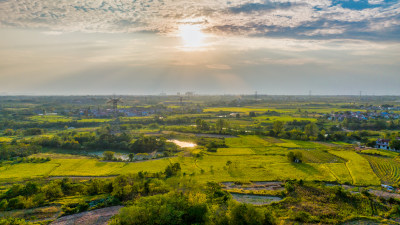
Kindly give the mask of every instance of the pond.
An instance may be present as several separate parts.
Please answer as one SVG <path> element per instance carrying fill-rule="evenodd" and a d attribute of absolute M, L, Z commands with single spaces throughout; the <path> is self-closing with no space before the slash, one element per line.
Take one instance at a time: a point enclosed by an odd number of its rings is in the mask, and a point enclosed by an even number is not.
<path fill-rule="evenodd" d="M 116 152 L 114 155 L 115 158 L 124 160 L 128 160 L 129 158 L 129 153 L 122 153 Z M 104 151 L 91 151 L 87 153 L 89 154 L 88 155 L 94 156 L 103 157 L 103 155 Z"/>
<path fill-rule="evenodd" d="M 257 195 L 245 194 L 231 193 L 232 197 L 237 201 L 241 203 L 246 203 L 256 205 L 263 205 L 270 204 L 273 202 L 277 202 L 282 200 L 282 198 L 277 196 L 267 196 Z"/>
<path fill-rule="evenodd" d="M 236 184 L 233 182 L 222 182 L 221 185 L 222 183 L 224 189 L 232 189 L 251 190 L 266 190 L 281 191 L 285 190 L 283 183 L 283 182 L 276 181 L 272 181 L 264 182 L 260 181 L 262 182 L 254 182 L 247 184 Z"/>
<path fill-rule="evenodd" d="M 183 148 L 192 148 L 198 146 L 195 143 L 189 142 L 180 141 L 175 139 L 171 140 L 168 140 L 168 142 L 170 142 L 174 143 L 180 147 Z"/>

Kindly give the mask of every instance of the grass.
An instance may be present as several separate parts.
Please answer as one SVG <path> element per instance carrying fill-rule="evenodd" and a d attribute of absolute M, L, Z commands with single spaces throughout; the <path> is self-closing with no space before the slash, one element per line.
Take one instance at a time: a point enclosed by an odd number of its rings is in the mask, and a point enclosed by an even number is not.
<path fill-rule="evenodd" d="M 251 148 L 264 147 L 273 146 L 273 143 L 269 142 L 266 140 L 258 136 L 241 136 L 238 138 L 227 138 L 225 139 L 225 143 L 230 147 L 253 147 Z"/>
<path fill-rule="evenodd" d="M 337 156 L 332 154 L 327 151 L 319 150 L 301 150 L 302 155 L 303 153 L 303 158 L 305 162 L 314 163 L 330 163 L 328 164 L 337 163 L 345 163 L 345 160 Z"/>
<path fill-rule="evenodd" d="M 0 166 L 0 181 L 13 181 L 11 182 L 19 181 L 24 179 L 28 179 L 42 177 L 47 175 L 58 166 L 60 165 L 56 163 L 51 161 L 50 162 L 42 163 L 28 163 L 8 164 Z"/>
<path fill-rule="evenodd" d="M 216 107 L 212 108 L 208 108 L 203 110 L 205 112 L 221 112 L 219 111 L 228 112 L 236 112 L 241 113 L 258 112 L 262 112 L 266 113 L 268 110 L 283 113 L 288 112 L 290 111 L 276 109 L 272 108 L 260 108 L 242 107 Z"/>
<path fill-rule="evenodd" d="M 79 123 L 102 123 L 109 122 L 113 119 L 103 119 L 94 118 L 90 119 L 80 119 L 76 121 Z"/>
<path fill-rule="evenodd" d="M 345 164 L 347 168 L 348 169 L 353 181 L 352 183 L 356 185 L 378 185 L 380 184 L 380 180 L 374 172 L 371 167 L 369 163 L 365 158 L 353 151 L 328 151 L 331 153 L 348 161 Z"/>
<path fill-rule="evenodd" d="M 0 137 L 0 143 L 7 142 L 11 142 L 13 139 L 14 138 L 6 137 Z"/>
<path fill-rule="evenodd" d="M 395 157 L 399 155 L 398 153 L 390 151 L 384 150 L 372 149 L 369 149 L 361 151 L 361 153 L 366 154 L 378 155 L 382 156 L 391 157 Z"/>
<path fill-rule="evenodd" d="M 367 159 L 353 151 L 345 151 L 329 150 L 331 147 L 318 143 L 300 141 L 284 140 L 252 135 L 235 138 L 224 138 L 228 148 L 219 148 L 217 152 L 208 152 L 199 158 L 182 156 L 176 157 L 130 163 L 122 162 L 103 162 L 93 158 L 66 154 L 46 153 L 36 155 L 32 157 L 51 157 L 52 161 L 39 164 L 33 164 L 27 163 L 11 165 L 3 165 L 0 169 L 0 180 L 14 179 L 18 180 L 44 176 L 85 176 L 89 177 L 110 176 L 144 171 L 153 172 L 162 172 L 171 163 L 180 162 L 183 175 L 192 176 L 200 183 L 211 181 L 221 182 L 226 181 L 267 181 L 296 179 L 326 181 L 330 182 L 337 181 L 341 183 L 348 182 L 357 185 L 377 185 L 381 182 L 372 169 Z M 301 151 L 304 159 L 304 163 L 290 163 L 286 155 L 290 150 Z M 198 154 L 202 150 L 197 149 Z"/>
<path fill-rule="evenodd" d="M 347 167 L 344 163 L 328 163 L 330 164 L 325 164 L 325 165 L 330 171 L 336 179 L 338 182 L 345 183 L 353 183 L 353 180 Z"/>
<path fill-rule="evenodd" d="M 251 149 L 249 148 L 219 148 L 216 154 L 217 155 L 252 155 L 256 153 Z"/>
<path fill-rule="evenodd" d="M 35 122 L 44 123 L 49 123 L 68 122 L 72 122 L 75 120 L 79 123 L 103 123 L 111 121 L 111 119 L 98 118 L 82 119 L 72 117 L 68 117 L 57 115 L 41 115 L 43 116 L 38 115 L 37 116 L 33 116 L 29 117 L 30 120 Z"/>
<path fill-rule="evenodd" d="M 70 118 L 58 115 L 36 115 L 38 116 L 33 116 L 29 117 L 30 120 L 36 122 L 45 123 L 49 123 L 66 122 L 71 122 L 72 120 L 72 118 Z"/>

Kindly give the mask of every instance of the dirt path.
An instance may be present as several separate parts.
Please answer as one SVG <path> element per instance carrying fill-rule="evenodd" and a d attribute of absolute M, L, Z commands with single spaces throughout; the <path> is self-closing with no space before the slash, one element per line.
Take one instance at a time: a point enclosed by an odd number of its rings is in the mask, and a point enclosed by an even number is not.
<path fill-rule="evenodd" d="M 386 199 L 392 198 L 399 199 L 400 199 L 400 194 L 388 192 L 387 191 L 375 190 L 369 190 L 369 193 L 373 194 L 377 196 L 382 197 Z"/>
<path fill-rule="evenodd" d="M 90 211 L 72 215 L 62 217 L 49 224 L 53 225 L 72 225 L 76 224 L 83 225 L 106 225 L 112 216 L 116 215 L 123 206 L 113 206 L 115 207 L 111 207 L 100 209 Z"/>

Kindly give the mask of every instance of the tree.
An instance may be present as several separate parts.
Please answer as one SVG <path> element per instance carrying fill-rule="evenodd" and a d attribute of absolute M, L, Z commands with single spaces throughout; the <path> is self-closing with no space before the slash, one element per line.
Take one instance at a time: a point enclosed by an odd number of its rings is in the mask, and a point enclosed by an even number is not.
<path fill-rule="evenodd" d="M 305 134 L 310 137 L 310 136 L 315 137 L 318 135 L 319 131 L 319 130 L 316 124 L 315 123 L 311 123 L 307 125 L 306 125 L 304 129 Z"/>
<path fill-rule="evenodd" d="M 42 191 L 45 195 L 47 199 L 52 200 L 63 196 L 63 193 L 60 185 L 55 182 L 52 182 L 46 185 L 42 188 Z"/>
<path fill-rule="evenodd" d="M 197 118 L 195 122 L 196 124 L 196 128 L 200 130 L 201 128 L 202 122 L 203 120 L 199 118 Z"/>
<path fill-rule="evenodd" d="M 389 147 L 392 149 L 396 150 L 400 150 L 400 140 L 396 139 L 389 142 Z"/>
<path fill-rule="evenodd" d="M 6 210 L 8 206 L 8 201 L 6 199 L 2 199 L 4 200 L 0 201 L 0 211 Z"/>
<path fill-rule="evenodd" d="M 33 182 L 27 182 L 27 183 L 24 188 L 23 191 L 22 190 L 24 196 L 30 196 L 35 194 L 38 193 L 39 189 L 39 185 L 37 183 Z"/>
<path fill-rule="evenodd" d="M 282 132 L 284 127 L 284 123 L 281 121 L 275 121 L 273 124 L 273 130 L 275 133 L 277 135 Z"/>
<path fill-rule="evenodd" d="M 115 153 L 111 151 L 105 151 L 104 153 L 103 151 L 103 156 L 104 160 L 110 161 L 113 160 L 114 156 Z"/>
<path fill-rule="evenodd" d="M 256 117 L 256 113 L 252 111 L 253 112 L 249 112 L 249 117 Z"/>
<path fill-rule="evenodd" d="M 245 224 L 252 225 L 259 225 L 263 224 L 264 217 L 262 213 L 252 205 L 248 204 L 237 204 L 231 211 L 231 224 L 236 225 L 241 225 Z"/>
<path fill-rule="evenodd" d="M 134 153 L 129 153 L 128 158 L 129 156 L 129 161 L 131 161 L 132 162 L 134 158 Z"/>
<path fill-rule="evenodd" d="M 176 176 L 181 172 L 181 168 L 180 163 L 176 163 L 168 165 L 166 169 L 165 168 L 165 173 L 167 178 L 169 177 Z"/>
<path fill-rule="evenodd" d="M 287 155 L 288 160 L 291 162 L 297 163 L 301 163 L 303 159 L 302 153 L 297 151 L 296 152 L 290 151 Z"/>
<path fill-rule="evenodd" d="M 221 133 L 222 129 L 226 127 L 227 127 L 228 124 L 226 120 L 225 122 L 225 120 L 220 118 L 220 120 L 219 118 L 216 122 L 216 127 L 217 131 Z"/>

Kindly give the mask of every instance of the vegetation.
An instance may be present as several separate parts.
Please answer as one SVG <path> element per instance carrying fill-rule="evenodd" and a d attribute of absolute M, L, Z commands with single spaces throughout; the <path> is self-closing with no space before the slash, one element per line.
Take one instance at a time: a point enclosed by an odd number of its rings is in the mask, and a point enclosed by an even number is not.
<path fill-rule="evenodd" d="M 382 102 L 395 108 L 399 104 L 390 97 L 368 99 L 368 105 L 361 101 L 349 104 L 355 100 L 348 97 L 318 97 L 307 99 L 297 97 L 261 96 L 257 101 L 245 95 L 239 100 L 233 96 L 193 96 L 191 100 L 180 104 L 170 97 L 151 96 L 147 98 L 125 96 L 125 106 L 118 108 L 119 116 L 116 120 L 105 104 L 105 98 L 96 96 L 91 99 L 84 97 L 0 97 L 0 224 L 11 224 L 48 223 L 47 219 L 118 205 L 125 206 L 112 220 L 110 224 L 294 224 L 299 223 L 322 224 L 335 224 L 359 218 L 386 223 L 391 223 L 400 218 L 399 212 L 400 204 L 396 198 L 389 198 L 397 195 L 381 184 L 389 185 L 395 190 L 400 184 L 400 160 L 397 152 L 374 149 L 378 138 L 390 139 L 390 148 L 398 149 L 399 122 L 395 112 L 382 107 Z M 278 198 L 275 202 L 264 203 L 260 205 L 243 204 L 233 199 L 230 192 L 253 197 Z M 353 113 L 374 114 L 373 118 L 357 119 Z M 234 188 L 224 188 L 225 182 L 232 183 Z M 46 208 L 51 208 L 51 213 L 43 213 Z M 382 193 L 378 198 L 373 194 Z"/>

